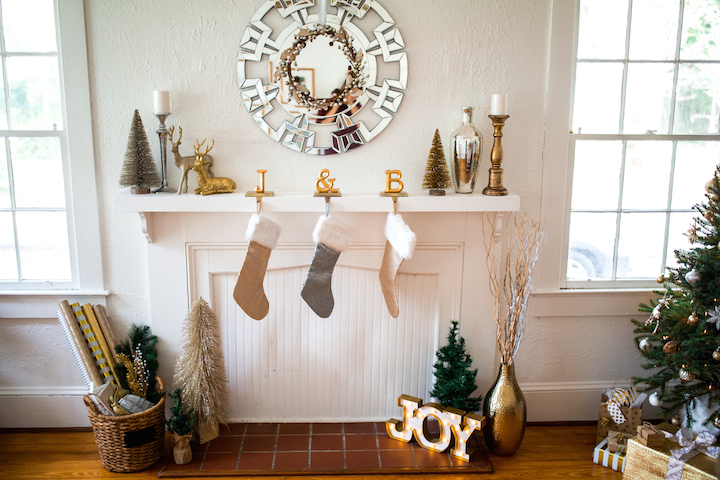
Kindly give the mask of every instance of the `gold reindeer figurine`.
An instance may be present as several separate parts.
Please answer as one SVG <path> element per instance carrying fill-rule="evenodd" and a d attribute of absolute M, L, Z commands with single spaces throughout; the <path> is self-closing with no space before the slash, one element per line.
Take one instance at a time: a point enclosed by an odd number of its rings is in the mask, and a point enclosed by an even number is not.
<path fill-rule="evenodd" d="M 182 127 L 179 125 L 179 135 L 177 142 L 173 141 L 174 127 L 172 125 L 168 131 L 170 141 L 172 146 L 171 150 L 174 156 L 174 163 L 182 172 L 182 176 L 180 185 L 176 194 L 187 193 L 188 189 L 188 174 L 193 168 L 196 160 L 196 156 L 181 156 L 179 152 L 179 145 L 181 144 L 182 134 Z M 210 178 L 214 176 L 211 170 L 213 163 L 213 158 L 209 155 L 205 155 L 204 160 L 206 166 L 205 170 Z"/>
<path fill-rule="evenodd" d="M 196 145 L 194 145 L 195 153 L 195 161 L 193 169 L 197 174 L 199 187 L 195 190 L 195 194 L 207 195 L 221 193 L 232 193 L 237 187 L 236 183 L 231 179 L 223 177 L 209 177 L 204 167 L 209 163 L 203 160 L 205 156 L 214 146 L 214 138 L 211 146 L 206 146 L 205 152 L 201 153 L 200 149 L 206 141 L 204 138 L 203 142 L 195 141 Z"/>

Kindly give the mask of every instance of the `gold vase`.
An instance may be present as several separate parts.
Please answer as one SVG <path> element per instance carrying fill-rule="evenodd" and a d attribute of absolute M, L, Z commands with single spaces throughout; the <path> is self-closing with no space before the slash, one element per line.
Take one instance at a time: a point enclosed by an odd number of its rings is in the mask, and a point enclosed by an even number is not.
<path fill-rule="evenodd" d="M 501 365 L 497 379 L 486 395 L 483 404 L 483 412 L 486 419 L 486 423 L 483 429 L 485 439 L 489 449 L 494 454 L 500 456 L 509 456 L 515 453 L 520 446 L 524 435 L 527 411 L 525 399 L 515 377 L 514 366 L 510 365 Z"/>

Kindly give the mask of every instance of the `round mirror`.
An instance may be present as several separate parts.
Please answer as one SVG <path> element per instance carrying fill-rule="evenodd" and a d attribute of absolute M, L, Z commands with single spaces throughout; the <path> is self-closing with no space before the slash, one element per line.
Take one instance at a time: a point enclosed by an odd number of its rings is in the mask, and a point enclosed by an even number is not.
<path fill-rule="evenodd" d="M 267 1 L 255 15 L 242 37 L 239 58 L 238 74 L 243 102 L 255 121 L 272 139 L 289 148 L 303 153 L 324 155 L 342 153 L 360 146 L 374 139 L 391 121 L 402 100 L 407 81 L 407 59 L 402 38 L 392 19 L 375 0 L 331 0 L 331 6 L 337 10 L 328 12 L 326 24 L 319 25 L 314 0 Z M 246 71 L 258 72 L 257 68 L 249 62 L 266 63 L 267 78 L 250 78 Z M 383 69 L 397 73 L 397 78 L 378 78 L 378 65 L 394 64 Z M 278 30 L 267 26 L 274 20 L 274 12 L 290 24 Z M 372 31 L 376 39 L 370 41 L 363 31 Z M 377 14 L 363 19 L 370 10 Z M 282 106 L 281 115 L 275 109 Z"/>

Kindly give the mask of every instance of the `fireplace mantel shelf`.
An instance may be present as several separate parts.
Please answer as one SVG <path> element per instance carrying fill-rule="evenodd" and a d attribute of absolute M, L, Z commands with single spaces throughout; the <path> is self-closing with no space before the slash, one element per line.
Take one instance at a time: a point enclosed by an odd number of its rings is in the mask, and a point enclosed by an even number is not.
<path fill-rule="evenodd" d="M 245 193 L 222 194 L 203 196 L 191 194 L 157 194 L 135 195 L 126 190 L 115 197 L 114 210 L 120 212 L 135 212 L 140 215 L 143 232 L 149 242 L 153 242 L 151 219 L 153 213 L 234 212 L 247 213 L 256 211 L 256 199 L 252 197 L 245 197 Z M 478 192 L 471 194 L 457 194 L 448 192 L 445 196 L 431 196 L 424 192 L 420 194 L 398 198 L 398 213 L 423 212 L 439 212 L 456 213 L 489 212 L 505 213 L 519 210 L 519 196 L 511 194 L 506 196 L 486 196 Z M 325 203 L 323 198 L 314 197 L 308 193 L 301 194 L 277 194 L 273 197 L 263 197 L 262 202 L 262 213 L 321 213 L 325 211 Z M 388 212 L 392 210 L 392 199 L 376 195 L 345 195 L 330 199 L 330 208 L 332 212 L 350 212 L 359 213 Z M 498 239 L 500 232 L 496 226 L 495 234 Z"/>

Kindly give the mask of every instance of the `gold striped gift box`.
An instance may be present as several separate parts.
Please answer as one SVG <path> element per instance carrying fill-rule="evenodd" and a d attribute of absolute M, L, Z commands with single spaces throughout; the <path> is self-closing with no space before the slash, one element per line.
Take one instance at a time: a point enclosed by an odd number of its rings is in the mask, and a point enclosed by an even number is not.
<path fill-rule="evenodd" d="M 608 441 L 606 437 L 601 443 L 594 448 L 593 459 L 594 463 L 607 467 L 619 472 L 624 472 L 625 464 L 625 454 L 617 453 L 607 451 Z"/>

